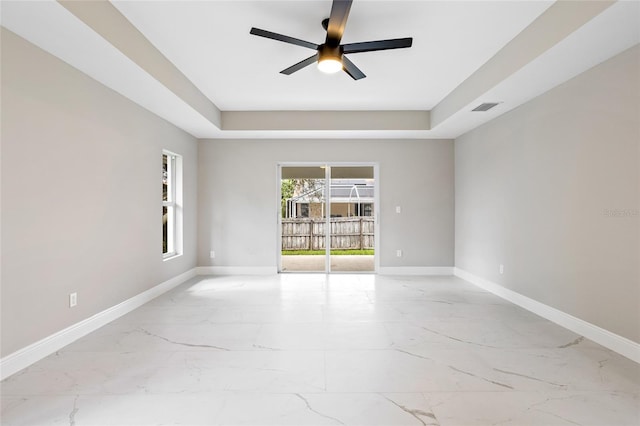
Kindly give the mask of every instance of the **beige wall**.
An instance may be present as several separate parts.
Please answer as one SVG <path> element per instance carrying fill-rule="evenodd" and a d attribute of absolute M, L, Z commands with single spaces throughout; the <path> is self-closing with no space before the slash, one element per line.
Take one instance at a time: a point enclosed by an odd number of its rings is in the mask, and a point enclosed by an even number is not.
<path fill-rule="evenodd" d="M 358 207 L 356 203 L 331 203 L 331 215 L 334 216 L 345 217 L 356 216 Z M 325 207 L 323 203 L 317 202 L 309 202 L 309 217 L 316 218 L 326 217 Z M 298 217 L 301 217 L 301 204 L 305 203 L 296 203 Z M 362 203 L 363 217 L 364 215 L 364 205 L 373 203 Z"/>
<path fill-rule="evenodd" d="M 1 199 L 2 204 L 1 327 L 2 357 L 10 353 L 117 304 L 195 266 L 197 144 L 194 138 L 8 31 L 2 28 Z M 184 197 L 185 231 L 184 256 L 163 263 L 161 251 L 161 155 L 163 147 L 183 156 L 185 191 Z M 78 292 L 78 307 L 68 308 L 68 294 Z"/>
<path fill-rule="evenodd" d="M 201 140 L 198 152 L 199 193 L 198 234 L 199 238 L 198 265 L 265 267 L 275 267 L 277 262 L 277 221 L 278 209 L 276 172 L 278 162 L 378 162 L 380 193 L 380 266 L 453 266 L 453 197 L 453 140 Z M 396 249 L 403 249 L 403 258 L 396 257 Z M 208 257 L 211 250 L 216 252 L 215 260 Z M 399 205 L 403 212 L 397 215 L 394 208 Z"/>
<path fill-rule="evenodd" d="M 336 216 L 347 217 L 356 216 L 358 211 L 358 207 L 357 203 L 331 203 L 331 215 Z M 362 203 L 362 215 L 364 215 L 364 205 L 368 203 Z"/>
<path fill-rule="evenodd" d="M 312 217 L 323 217 L 324 213 L 323 204 L 319 203 L 309 203 L 309 216 Z"/>
<path fill-rule="evenodd" d="M 455 140 L 455 262 L 458 267 L 627 338 L 640 342 L 640 202 L 639 198 L 640 132 L 640 48 L 636 46 L 497 119 Z M 504 275 L 499 274 L 499 264 L 504 264 Z"/>
<path fill-rule="evenodd" d="M 640 116 L 639 47 L 629 50 L 486 125 L 455 140 L 455 216 L 454 211 L 454 143 L 449 140 L 207 140 L 199 141 L 4 29 L 2 33 L 1 220 L 1 356 L 5 355 L 89 317 L 197 265 L 240 266 L 276 266 L 277 166 L 278 162 L 378 162 L 380 175 L 381 266 L 453 266 L 455 221 L 455 265 L 461 268 L 640 343 L 640 222 L 639 208 Z M 185 255 L 164 263 L 161 256 L 161 151 L 164 147 L 183 156 L 185 169 Z M 79 306 L 68 309 L 68 293 L 78 292 Z M 505 264 L 505 275 L 498 274 L 498 264 Z M 209 259 L 209 250 L 216 250 L 216 259 Z M 394 256 L 397 249 L 403 249 L 403 258 Z"/>

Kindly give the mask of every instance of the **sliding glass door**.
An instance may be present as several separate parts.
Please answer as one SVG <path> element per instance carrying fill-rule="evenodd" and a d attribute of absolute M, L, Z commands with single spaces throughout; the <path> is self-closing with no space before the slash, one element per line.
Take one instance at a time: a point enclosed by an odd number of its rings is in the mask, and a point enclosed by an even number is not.
<path fill-rule="evenodd" d="M 329 254 L 330 258 L 330 270 L 334 272 L 375 272 L 375 253 L 374 249 L 375 235 L 375 191 L 374 168 L 370 166 L 335 166 L 330 168 L 331 195 L 330 200 L 329 235 L 331 249 Z"/>
<path fill-rule="evenodd" d="M 325 167 L 315 166 L 303 167 L 281 167 L 281 179 L 280 184 L 281 200 L 280 219 L 281 253 L 280 272 L 328 272 L 328 266 L 326 256 L 326 220 L 327 214 L 326 183 L 327 179 Z"/>
<path fill-rule="evenodd" d="M 284 165 L 279 168 L 280 203 L 279 208 L 279 272 L 375 272 L 376 197 L 375 168 L 371 165 L 301 165 Z"/>

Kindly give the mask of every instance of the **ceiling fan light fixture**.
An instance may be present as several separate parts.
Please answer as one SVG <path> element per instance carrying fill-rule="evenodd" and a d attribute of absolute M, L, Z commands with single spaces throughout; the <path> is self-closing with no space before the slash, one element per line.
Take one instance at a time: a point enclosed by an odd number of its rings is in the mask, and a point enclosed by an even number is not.
<path fill-rule="evenodd" d="M 318 50 L 319 54 L 318 59 L 318 63 L 317 65 L 319 70 L 325 73 L 335 73 L 340 71 L 343 69 L 342 56 L 342 52 L 339 46 L 330 46 L 325 44 L 320 46 Z"/>
<path fill-rule="evenodd" d="M 337 73 L 343 69 L 343 64 L 339 59 L 331 57 L 326 58 L 321 58 L 318 62 L 317 66 L 320 71 L 326 73 Z"/>
<path fill-rule="evenodd" d="M 322 26 L 327 33 L 324 44 L 317 44 L 281 34 L 253 27 L 250 29 L 250 34 L 314 50 L 315 54 L 279 72 L 283 75 L 290 75 L 316 62 L 319 70 L 325 73 L 336 73 L 342 70 L 354 80 L 359 80 L 367 76 L 347 57 L 342 55 L 347 54 L 405 48 L 411 47 L 413 38 L 409 37 L 342 44 L 343 35 L 353 0 L 332 0 L 330 16 L 322 21 Z"/>

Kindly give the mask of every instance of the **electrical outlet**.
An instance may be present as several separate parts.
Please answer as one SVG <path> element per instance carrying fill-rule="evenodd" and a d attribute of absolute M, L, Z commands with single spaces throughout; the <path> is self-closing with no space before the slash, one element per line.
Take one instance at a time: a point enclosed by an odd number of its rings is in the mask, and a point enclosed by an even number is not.
<path fill-rule="evenodd" d="M 69 294 L 69 307 L 75 307 L 77 304 L 77 293 L 75 292 Z"/>
<path fill-rule="evenodd" d="M 504 265 L 500 264 L 499 267 L 499 273 L 502 274 L 504 273 Z"/>
<path fill-rule="evenodd" d="M 210 251 L 210 258 L 213 259 L 215 258 L 215 251 Z"/>
<path fill-rule="evenodd" d="M 398 257 L 402 257 L 402 250 L 397 250 L 396 252 L 396 256 Z"/>
<path fill-rule="evenodd" d="M 396 212 L 396 213 L 400 214 L 402 209 L 401 210 L 401 206 L 396 206 L 395 210 Z"/>

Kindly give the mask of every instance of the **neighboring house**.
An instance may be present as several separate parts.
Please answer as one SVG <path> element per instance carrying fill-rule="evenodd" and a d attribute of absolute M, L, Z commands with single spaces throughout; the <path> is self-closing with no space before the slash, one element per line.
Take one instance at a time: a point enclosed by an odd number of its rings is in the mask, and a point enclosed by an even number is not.
<path fill-rule="evenodd" d="M 332 179 L 330 193 L 331 217 L 345 217 L 374 216 L 374 183 L 372 179 Z M 290 218 L 319 218 L 326 217 L 326 203 L 324 183 L 320 183 L 310 188 L 298 189 L 291 198 L 287 199 L 285 217 Z"/>

